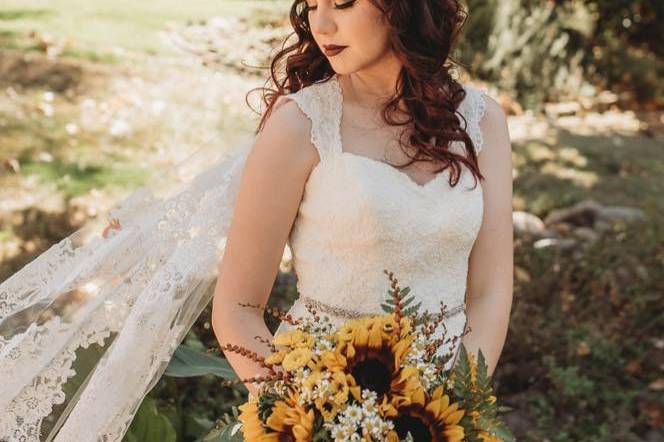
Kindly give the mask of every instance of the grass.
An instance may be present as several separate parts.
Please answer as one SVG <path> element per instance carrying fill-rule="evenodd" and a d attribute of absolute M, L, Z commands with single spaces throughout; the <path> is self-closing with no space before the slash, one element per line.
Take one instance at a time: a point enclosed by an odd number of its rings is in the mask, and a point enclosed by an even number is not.
<path fill-rule="evenodd" d="M 25 174 L 34 176 L 42 183 L 48 183 L 55 184 L 57 190 L 63 193 L 67 199 L 84 194 L 93 189 L 99 189 L 107 187 L 132 189 L 144 184 L 147 174 L 145 170 L 128 165 L 116 166 L 107 166 L 108 162 L 87 165 L 56 160 L 51 162 L 32 162 L 24 163 L 23 168 Z"/>
<path fill-rule="evenodd" d="M 519 173 L 515 181 L 515 198 L 523 202 L 523 209 L 539 215 L 544 215 L 554 208 L 568 206 L 585 199 L 592 198 L 603 204 L 637 206 L 653 216 L 664 216 L 664 202 L 661 197 L 664 192 L 664 185 L 659 178 L 664 172 L 661 141 L 643 136 L 608 135 L 582 136 L 572 134 L 560 129 L 557 139 L 550 143 L 539 140 L 514 144 L 514 161 Z"/>

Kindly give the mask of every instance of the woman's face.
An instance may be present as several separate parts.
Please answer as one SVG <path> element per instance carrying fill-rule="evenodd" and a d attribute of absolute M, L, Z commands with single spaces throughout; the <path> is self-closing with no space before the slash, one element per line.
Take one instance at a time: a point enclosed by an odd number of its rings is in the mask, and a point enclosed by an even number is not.
<path fill-rule="evenodd" d="M 347 74 L 375 67 L 391 52 L 388 39 L 389 27 L 384 21 L 382 12 L 369 0 L 305 0 L 308 7 L 308 18 L 312 34 L 321 51 L 328 59 L 335 72 L 339 74 Z M 347 46 L 342 51 L 334 55 L 325 53 L 325 45 Z"/>

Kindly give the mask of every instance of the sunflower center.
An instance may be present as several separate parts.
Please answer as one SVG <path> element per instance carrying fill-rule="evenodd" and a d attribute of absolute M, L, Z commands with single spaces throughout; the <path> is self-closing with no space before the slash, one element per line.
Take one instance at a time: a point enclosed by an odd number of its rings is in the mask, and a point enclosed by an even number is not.
<path fill-rule="evenodd" d="M 379 397 L 389 391 L 391 380 L 390 370 L 388 365 L 377 359 L 369 358 L 354 365 L 351 373 L 359 386 L 363 389 L 367 389 L 376 393 Z"/>
<path fill-rule="evenodd" d="M 398 435 L 400 440 L 405 438 L 408 432 L 410 432 L 415 442 L 428 442 L 432 441 L 432 436 L 427 425 L 419 418 L 411 415 L 402 415 L 394 419 L 395 430 Z"/>

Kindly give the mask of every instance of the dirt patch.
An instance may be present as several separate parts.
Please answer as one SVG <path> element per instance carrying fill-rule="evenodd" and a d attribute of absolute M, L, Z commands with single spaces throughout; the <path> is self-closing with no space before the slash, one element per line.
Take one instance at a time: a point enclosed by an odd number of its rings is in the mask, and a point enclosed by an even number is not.
<path fill-rule="evenodd" d="M 35 52 L 24 52 L 16 50 L 0 50 L 0 85 L 18 87 L 29 89 L 46 89 L 59 93 L 69 92 L 76 94 L 80 94 L 98 87 L 99 82 L 109 78 L 111 74 L 107 66 L 88 62 L 84 64 L 76 60 L 62 59 L 51 59 L 42 54 Z"/>

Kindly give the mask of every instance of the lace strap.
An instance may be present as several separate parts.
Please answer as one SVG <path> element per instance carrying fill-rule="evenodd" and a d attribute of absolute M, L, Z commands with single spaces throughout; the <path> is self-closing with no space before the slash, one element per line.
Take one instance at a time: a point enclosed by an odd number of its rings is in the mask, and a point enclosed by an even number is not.
<path fill-rule="evenodd" d="M 460 111 L 464 116 L 467 122 L 466 130 L 474 145 L 476 154 L 480 153 L 483 147 L 483 136 L 481 130 L 480 123 L 486 112 L 486 90 L 466 85 L 465 89 L 467 93 L 460 107 Z"/>
<path fill-rule="evenodd" d="M 336 121 L 340 119 L 340 107 L 335 95 L 334 85 L 333 82 L 337 80 L 333 78 L 323 83 L 315 83 L 305 87 L 296 92 L 286 95 L 295 101 L 302 112 L 308 117 L 311 122 L 311 142 L 318 151 L 320 156 L 321 161 L 324 161 L 334 150 L 340 144 Z"/>

